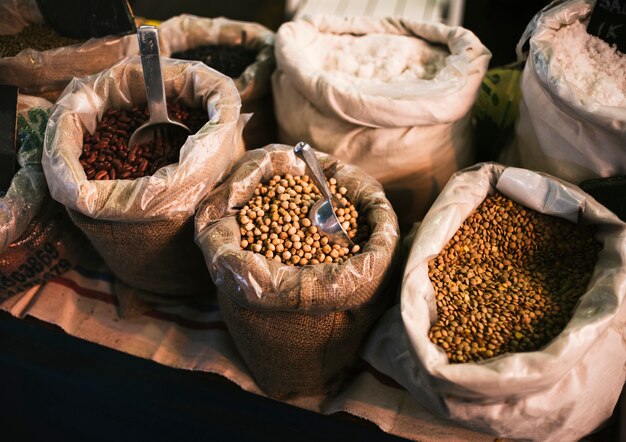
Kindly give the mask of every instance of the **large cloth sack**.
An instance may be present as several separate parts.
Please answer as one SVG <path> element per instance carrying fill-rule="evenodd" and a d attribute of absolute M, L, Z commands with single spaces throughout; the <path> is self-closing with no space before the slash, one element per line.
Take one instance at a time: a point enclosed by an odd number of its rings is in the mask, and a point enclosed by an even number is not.
<path fill-rule="evenodd" d="M 0 58 L 0 83 L 18 86 L 23 92 L 40 95 L 44 95 L 50 99 L 55 100 L 72 78 L 94 74 L 108 68 L 126 56 L 139 53 L 135 34 L 126 36 L 111 36 L 89 39 L 83 43 L 42 51 L 26 49 L 14 56 Z M 1 0 L 0 5 L 0 35 L 16 34 L 28 25 L 43 23 L 43 19 L 34 0 Z"/>
<path fill-rule="evenodd" d="M 197 133 L 189 136 L 180 151 L 179 162 L 165 166 L 152 175 L 132 180 L 88 181 L 79 160 L 85 132 L 93 133 L 98 120 L 107 109 L 116 109 L 145 104 L 146 100 L 141 64 L 138 56 L 125 60 L 100 74 L 72 81 L 53 108 L 46 134 L 43 158 L 43 164 L 51 195 L 68 208 L 71 218 L 87 236 L 121 282 L 127 286 L 168 296 L 193 295 L 204 293 L 210 280 L 199 251 L 193 242 L 193 216 L 198 203 L 226 174 L 235 160 L 235 141 L 242 125 L 238 124 L 240 99 L 232 80 L 198 62 L 185 62 L 163 59 L 162 66 L 168 102 L 179 100 L 188 106 L 206 108 L 210 119 Z"/>
<path fill-rule="evenodd" d="M 356 165 L 381 182 L 398 215 L 401 228 L 405 230 L 422 217 L 452 174 L 458 170 L 474 163 L 474 151 L 472 143 L 471 111 L 491 55 L 474 34 L 463 28 L 434 23 L 420 23 L 403 19 L 360 17 L 347 18 L 320 16 L 283 24 L 276 34 L 276 54 L 277 70 L 272 78 L 274 101 L 280 141 L 289 144 L 302 140 L 348 164 Z M 377 37 L 406 36 L 423 43 L 431 51 L 437 45 L 443 45 L 449 52 L 444 65 L 433 79 L 391 82 L 377 87 L 365 82 L 348 81 L 337 73 L 324 69 L 324 57 L 331 51 L 325 39 L 351 35 L 371 37 L 374 44 Z M 410 57 L 414 50 L 398 48 L 397 57 Z"/>
<path fill-rule="evenodd" d="M 364 352 L 365 359 L 406 387 L 417 400 L 432 411 L 474 429 L 507 438 L 556 441 L 578 440 L 596 428 L 611 416 L 626 378 L 626 225 L 611 212 L 577 187 L 547 175 L 492 163 L 484 163 L 455 174 L 424 219 L 413 242 L 403 278 L 400 306 L 392 308 L 372 333 Z M 603 244 L 590 282 L 565 330 L 539 351 L 507 354 L 477 363 L 450 364 L 444 352 L 429 340 L 428 332 L 437 317 L 433 288 L 428 276 L 428 262 L 442 250 L 463 222 L 487 196 L 496 190 L 523 205 L 539 212 L 594 226 L 596 239 Z"/>
<path fill-rule="evenodd" d="M 528 39 L 530 47 L 524 70 L 521 86 L 521 99 L 518 123 L 516 127 L 516 141 L 500 160 L 511 164 L 548 173 L 575 184 L 587 179 L 626 174 L 626 150 L 624 144 L 626 137 L 626 107 L 602 105 L 586 92 L 567 81 L 563 70 L 554 65 L 555 52 L 554 48 L 555 34 L 558 30 L 589 16 L 595 2 L 591 0 L 571 0 L 559 3 L 537 14 L 528 26 L 518 45 L 518 57 L 523 60 L 522 48 Z"/>
<path fill-rule="evenodd" d="M 0 300 L 60 275 L 78 262 L 79 252 L 83 246 L 84 240 L 69 221 L 62 207 L 50 198 L 41 166 L 41 155 L 45 128 L 51 103 L 43 99 L 24 95 L 18 97 L 18 162 L 20 167 L 13 178 L 6 194 L 0 196 Z"/>
<path fill-rule="evenodd" d="M 225 321 L 237 347 L 259 385 L 268 395 L 284 398 L 295 395 L 336 392 L 357 357 L 357 351 L 371 325 L 385 310 L 393 294 L 385 291 L 393 270 L 395 252 L 399 237 L 397 219 L 379 184 L 356 167 L 344 165 L 323 154 L 320 158 L 327 177 L 335 176 L 340 183 L 348 189 L 347 197 L 361 212 L 365 212 L 372 233 L 362 252 L 341 264 L 324 264 L 290 267 L 269 259 L 263 255 L 240 249 L 241 237 L 236 215 L 252 196 L 257 185 L 275 175 L 305 175 L 304 163 L 294 156 L 291 146 L 271 145 L 246 153 L 227 180 L 204 200 L 196 216 L 196 241 L 204 253 L 208 269 L 218 289 L 218 301 Z"/>
<path fill-rule="evenodd" d="M 238 78 L 233 78 L 241 97 L 242 106 L 241 113 L 252 113 L 253 115 L 244 128 L 243 137 L 245 148 L 252 149 L 276 142 L 276 123 L 270 90 L 270 78 L 275 68 L 274 47 L 274 33 L 260 24 L 233 20 L 221 17 L 217 18 L 205 18 L 187 14 L 183 14 L 164 21 L 159 28 L 162 54 L 169 57 L 173 53 L 211 44 L 220 44 L 234 46 L 242 44 L 242 39 L 245 38 L 245 47 L 257 51 L 256 60 L 246 68 Z"/>

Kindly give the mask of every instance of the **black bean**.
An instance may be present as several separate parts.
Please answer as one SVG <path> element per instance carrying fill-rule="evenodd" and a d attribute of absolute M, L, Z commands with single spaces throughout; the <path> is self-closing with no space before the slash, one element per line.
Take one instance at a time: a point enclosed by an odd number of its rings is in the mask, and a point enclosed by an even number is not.
<path fill-rule="evenodd" d="M 240 76 L 246 68 L 256 60 L 257 51 L 238 45 L 210 44 L 189 49 L 189 50 L 172 53 L 170 58 L 201 61 L 210 67 L 232 78 L 236 78 Z"/>

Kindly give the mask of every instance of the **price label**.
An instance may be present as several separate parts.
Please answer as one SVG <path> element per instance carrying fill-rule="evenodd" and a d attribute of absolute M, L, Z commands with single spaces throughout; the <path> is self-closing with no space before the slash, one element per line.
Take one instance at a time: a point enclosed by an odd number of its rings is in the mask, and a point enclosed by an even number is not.
<path fill-rule="evenodd" d="M 600 38 L 611 45 L 616 45 L 618 50 L 626 55 L 626 0 L 597 0 L 587 27 L 587 32 Z"/>
<path fill-rule="evenodd" d="M 2 195 L 8 190 L 17 167 L 16 158 L 16 137 L 18 88 L 16 86 L 4 85 L 0 85 L 0 195 Z"/>
<path fill-rule="evenodd" d="M 36 0 L 37 4 L 45 22 L 57 32 L 62 35 L 68 37 L 84 39 L 109 35 L 124 35 L 137 32 L 132 10 L 127 0 L 101 0 L 95 1 L 73 0 Z"/>

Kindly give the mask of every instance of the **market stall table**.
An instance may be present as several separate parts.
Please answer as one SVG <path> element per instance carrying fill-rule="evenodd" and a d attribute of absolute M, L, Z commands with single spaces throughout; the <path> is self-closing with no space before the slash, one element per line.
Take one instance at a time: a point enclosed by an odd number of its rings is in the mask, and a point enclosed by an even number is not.
<path fill-rule="evenodd" d="M 66 274 L 4 301 L 0 318 L 0 370 L 4 379 L 2 416 L 3 432 L 25 439 L 77 436 L 108 440 L 155 439 L 227 438 L 231 440 L 269 440 L 298 438 L 308 440 L 400 440 L 397 436 L 420 441 L 451 440 L 494 440 L 493 436 L 474 432 L 432 415 L 395 382 L 362 362 L 341 392 L 334 397 L 303 397 L 281 402 L 266 398 L 251 378 L 227 331 L 214 300 L 183 306 L 161 307 L 122 319 L 118 300 L 112 293 L 113 275 L 88 248 L 86 258 Z M 618 407 L 609 426 L 587 440 L 593 441 L 619 440 Z"/>

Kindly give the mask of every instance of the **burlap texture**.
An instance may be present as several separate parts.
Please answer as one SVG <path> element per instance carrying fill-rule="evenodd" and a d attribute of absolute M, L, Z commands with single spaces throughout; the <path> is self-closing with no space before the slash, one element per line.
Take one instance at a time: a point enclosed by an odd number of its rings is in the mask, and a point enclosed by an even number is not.
<path fill-rule="evenodd" d="M 162 68 L 168 101 L 180 101 L 189 106 L 206 108 L 210 120 L 197 133 L 189 136 L 181 149 L 178 162 L 161 168 L 152 175 L 132 180 L 89 181 L 79 161 L 85 131 L 93 133 L 98 117 L 108 109 L 126 108 L 134 104 L 140 105 L 146 102 L 141 65 L 138 56 L 125 60 L 96 76 L 73 80 L 53 108 L 47 131 L 42 161 L 52 196 L 66 206 L 72 219 L 85 233 L 117 277 L 135 293 L 141 292 L 153 302 L 159 293 L 164 303 L 173 298 L 206 293 L 210 280 L 201 255 L 193 241 L 193 216 L 198 203 L 227 173 L 236 158 L 235 142 L 240 133 L 242 125 L 239 119 L 240 99 L 232 80 L 200 63 L 162 59 Z M 116 289 L 125 285 L 117 284 Z"/>
<path fill-rule="evenodd" d="M 357 359 L 360 346 L 371 326 L 389 305 L 390 297 L 376 296 L 372 303 L 366 303 L 361 307 L 350 310 L 324 314 L 309 314 L 296 312 L 262 311 L 243 307 L 232 300 L 228 294 L 218 290 L 218 301 L 222 315 L 238 349 L 260 387 L 268 394 L 277 398 L 287 398 L 294 395 L 335 394 L 349 375 L 349 370 Z"/>
<path fill-rule="evenodd" d="M 20 87 L 21 91 L 38 95 L 43 94 L 53 102 L 72 78 L 94 74 L 111 66 L 127 56 L 139 53 L 135 34 L 125 36 L 111 36 L 89 39 L 83 43 L 42 51 L 27 49 L 12 57 L 0 57 L 0 83 L 9 84 Z M 34 0 L 9 0 L 0 5 L 0 29 L 2 34 L 16 34 L 29 25 L 44 22 Z"/>
<path fill-rule="evenodd" d="M 117 278 L 129 286 L 164 295 L 180 295 L 201 294 L 211 290 L 211 281 L 200 251 L 193 241 L 193 217 L 181 214 L 170 219 L 138 222 L 121 222 L 95 219 L 81 214 L 76 211 L 68 210 L 71 219 L 85 234 Z"/>
<path fill-rule="evenodd" d="M 372 233 L 362 252 L 342 264 L 325 264 L 290 267 L 251 252 L 241 250 L 239 229 L 235 216 L 239 208 L 246 204 L 258 183 L 286 173 L 301 175 L 305 173 L 304 163 L 296 158 L 290 146 L 272 145 L 247 153 L 235 167 L 229 178 L 203 201 L 196 216 L 196 241 L 202 250 L 213 280 L 218 288 L 218 298 L 223 316 L 239 350 L 259 385 L 268 395 L 284 398 L 294 395 L 332 393 L 339 387 L 345 371 L 354 363 L 360 344 L 369 328 L 382 312 L 391 298 L 385 290 L 394 265 L 399 236 L 397 218 L 378 183 L 356 167 L 341 164 L 326 154 L 319 156 L 327 177 L 333 176 L 348 189 L 347 198 L 354 203 L 359 211 L 366 214 Z"/>
<path fill-rule="evenodd" d="M 243 141 L 247 149 L 258 148 L 276 141 L 276 120 L 274 115 L 271 88 L 271 75 L 275 69 L 274 46 L 275 34 L 269 29 L 257 23 L 232 20 L 223 17 L 213 18 L 205 18 L 187 14 L 183 14 L 164 21 L 159 28 L 161 41 L 161 53 L 168 57 L 173 53 L 211 44 L 240 45 L 242 41 L 242 33 L 245 33 L 245 46 L 258 52 L 254 63 L 250 64 L 240 76 L 233 79 L 241 97 L 242 106 L 241 112 L 254 114 L 243 130 Z"/>

